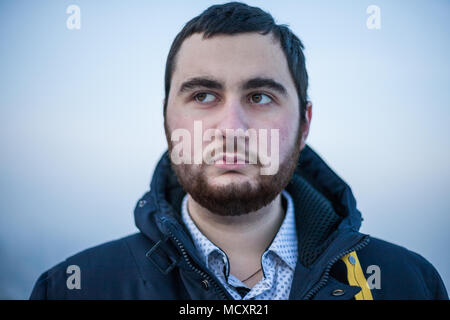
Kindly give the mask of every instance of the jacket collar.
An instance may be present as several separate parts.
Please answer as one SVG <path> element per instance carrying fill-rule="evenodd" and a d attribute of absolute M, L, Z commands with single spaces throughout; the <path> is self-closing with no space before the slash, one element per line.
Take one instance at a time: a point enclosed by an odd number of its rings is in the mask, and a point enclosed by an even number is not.
<path fill-rule="evenodd" d="M 326 164 L 310 147 L 306 146 L 301 152 L 298 165 L 289 184 L 286 189 L 292 196 L 294 203 L 299 241 L 299 260 L 303 266 L 307 268 L 312 265 L 338 235 L 342 233 L 354 233 L 359 230 L 361 223 L 361 214 L 356 208 L 356 203 L 349 186 L 332 171 Z M 136 226 L 146 236 L 156 242 L 167 237 L 170 230 L 182 242 L 186 250 L 197 263 L 201 264 L 190 235 L 182 223 L 180 212 L 182 200 L 185 192 L 179 183 L 171 167 L 168 151 L 166 151 L 156 166 L 150 186 L 150 191 L 145 194 L 138 202 L 134 213 Z"/>

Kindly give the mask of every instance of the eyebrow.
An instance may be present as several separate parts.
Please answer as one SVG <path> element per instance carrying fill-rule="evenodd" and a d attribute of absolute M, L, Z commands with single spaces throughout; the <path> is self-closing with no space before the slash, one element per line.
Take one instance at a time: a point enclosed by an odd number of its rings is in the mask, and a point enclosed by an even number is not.
<path fill-rule="evenodd" d="M 182 83 L 178 92 L 178 94 L 180 94 L 184 92 L 189 91 L 196 88 L 201 87 L 212 89 L 222 90 L 225 86 L 220 82 L 214 79 L 207 77 L 193 77 Z"/>
<path fill-rule="evenodd" d="M 285 96 L 287 95 L 287 91 L 285 87 L 280 83 L 271 78 L 259 77 L 254 78 L 250 79 L 243 84 L 242 89 L 246 90 L 253 89 L 263 88 L 263 87 L 272 89 Z"/>
<path fill-rule="evenodd" d="M 225 87 L 223 83 L 215 79 L 208 77 L 194 77 L 189 79 L 182 83 L 178 92 L 179 95 L 184 92 L 192 90 L 199 87 L 211 89 L 221 90 Z M 285 87 L 280 83 L 271 78 L 263 77 L 256 77 L 250 79 L 246 81 L 241 85 L 241 89 L 245 90 L 263 88 L 268 88 L 272 89 L 285 96 L 287 96 L 287 91 Z"/>

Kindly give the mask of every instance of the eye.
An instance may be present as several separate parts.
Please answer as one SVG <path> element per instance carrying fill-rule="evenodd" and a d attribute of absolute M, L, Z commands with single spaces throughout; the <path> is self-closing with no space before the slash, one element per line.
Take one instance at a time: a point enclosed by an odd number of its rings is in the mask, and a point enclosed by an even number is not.
<path fill-rule="evenodd" d="M 272 97 L 271 99 L 268 95 L 260 93 L 256 93 L 258 94 L 252 94 L 250 97 L 250 101 L 253 103 L 262 105 L 267 104 L 271 102 L 272 102 Z"/>
<path fill-rule="evenodd" d="M 197 94 L 194 97 L 194 99 L 198 102 L 202 103 L 206 103 L 214 101 L 215 97 L 213 94 L 209 93 L 202 92 Z"/>

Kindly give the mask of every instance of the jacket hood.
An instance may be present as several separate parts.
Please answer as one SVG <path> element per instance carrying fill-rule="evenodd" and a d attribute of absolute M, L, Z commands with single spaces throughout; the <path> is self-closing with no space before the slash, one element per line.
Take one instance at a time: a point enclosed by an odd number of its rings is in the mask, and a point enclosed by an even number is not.
<path fill-rule="evenodd" d="M 325 249 L 338 233 L 347 232 L 357 232 L 361 225 L 361 214 L 356 207 L 356 201 L 349 186 L 335 173 L 328 166 L 309 146 L 305 146 L 300 154 L 297 167 L 286 189 L 293 198 L 299 241 L 299 260 L 306 266 L 310 265 Z M 175 228 L 184 233 L 185 242 L 189 242 L 190 236 L 182 223 L 180 211 L 182 199 L 186 193 L 179 183 L 171 167 L 168 151 L 165 151 L 155 169 L 150 185 L 150 189 L 137 203 L 134 213 L 136 226 L 143 234 L 155 242 L 167 236 L 166 222 L 170 222 Z M 193 249 L 193 243 L 185 243 L 187 247 Z"/>

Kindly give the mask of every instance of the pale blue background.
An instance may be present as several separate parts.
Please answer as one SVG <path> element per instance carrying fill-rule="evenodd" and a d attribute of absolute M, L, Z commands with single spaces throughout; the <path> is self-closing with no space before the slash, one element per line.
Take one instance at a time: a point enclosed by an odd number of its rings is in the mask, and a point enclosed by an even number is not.
<path fill-rule="evenodd" d="M 0 298 L 28 298 L 34 282 L 43 271 L 82 249 L 136 232 L 132 213 L 136 202 L 147 189 L 155 164 L 166 147 L 162 121 L 163 77 L 165 61 L 171 42 L 184 24 L 211 4 L 222 2 L 206 1 L 3 1 L 0 7 Z M 352 188 L 364 217 L 362 231 L 404 246 L 423 255 L 438 269 L 446 284 L 450 288 L 449 224 L 450 150 L 449 71 L 450 1 L 285 1 L 247 1 L 271 12 L 278 22 L 289 24 L 305 44 L 308 70 L 310 77 L 310 96 L 314 104 L 314 114 L 309 142 Z M 66 29 L 66 7 L 75 3 L 81 8 L 81 30 Z M 368 30 L 366 8 L 372 3 L 381 7 L 381 30 Z"/>

